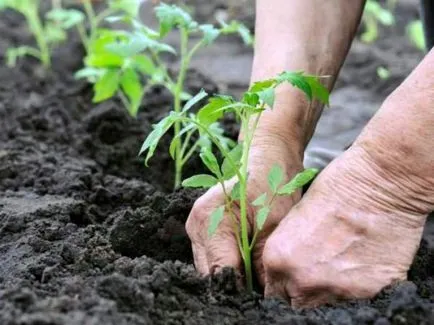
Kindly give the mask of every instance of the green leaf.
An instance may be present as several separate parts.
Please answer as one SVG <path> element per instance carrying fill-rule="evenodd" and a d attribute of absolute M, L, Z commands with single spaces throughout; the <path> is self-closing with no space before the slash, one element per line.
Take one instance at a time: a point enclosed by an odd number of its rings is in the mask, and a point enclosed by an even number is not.
<path fill-rule="evenodd" d="M 152 75 L 156 70 L 157 69 L 153 62 L 151 58 L 145 55 L 137 55 L 132 58 L 133 64 L 142 74 L 147 75 Z"/>
<path fill-rule="evenodd" d="M 410 39 L 411 43 L 418 49 L 422 51 L 425 51 L 426 47 L 424 34 L 423 27 L 421 20 L 417 20 L 410 23 L 409 23 L 406 29 L 407 34 Z"/>
<path fill-rule="evenodd" d="M 187 101 L 182 110 L 182 112 L 186 112 L 187 111 L 196 104 L 208 95 L 203 88 L 202 90 L 201 88 L 200 92 L 193 97 Z"/>
<path fill-rule="evenodd" d="M 256 214 L 256 224 L 259 231 L 262 230 L 263 227 L 268 216 L 270 212 L 270 207 L 268 206 L 263 206 L 263 207 L 259 209 L 259 210 Z"/>
<path fill-rule="evenodd" d="M 257 206 L 263 206 L 265 203 L 267 199 L 267 193 L 264 193 L 262 194 L 255 199 L 252 203 L 252 205 Z"/>
<path fill-rule="evenodd" d="M 308 83 L 311 88 L 312 92 L 312 96 L 313 98 L 318 100 L 322 103 L 326 105 L 329 105 L 329 92 L 326 87 L 323 86 L 320 81 L 318 77 L 314 76 L 305 76 Z"/>
<path fill-rule="evenodd" d="M 239 170 L 243 148 L 242 144 L 238 143 L 228 154 L 231 159 L 235 164 L 235 166 L 232 166 L 228 157 L 225 157 L 225 158 L 222 164 L 222 169 L 223 177 L 226 181 L 236 175 L 238 168 Z"/>
<path fill-rule="evenodd" d="M 219 35 L 220 33 L 220 31 L 210 24 L 206 24 L 199 26 L 199 28 L 202 31 L 203 35 L 203 39 L 206 45 L 212 44 Z"/>
<path fill-rule="evenodd" d="M 268 183 L 271 190 L 274 194 L 276 192 L 280 184 L 283 182 L 284 178 L 284 173 L 282 168 L 278 165 L 273 165 L 273 166 L 270 170 L 268 176 Z"/>
<path fill-rule="evenodd" d="M 232 199 L 232 200 L 236 201 L 240 200 L 240 184 L 238 181 L 233 187 L 231 191 L 230 195 Z"/>
<path fill-rule="evenodd" d="M 220 119 L 224 115 L 224 111 L 218 109 L 222 109 L 221 108 L 231 104 L 234 102 L 233 98 L 229 96 L 216 96 L 211 98 L 210 97 L 208 104 L 203 107 L 198 111 L 197 116 L 198 121 L 203 125 L 208 126 L 213 123 Z"/>
<path fill-rule="evenodd" d="M 174 5 L 169 5 L 162 3 L 155 8 L 155 12 L 160 24 L 160 37 L 164 37 L 175 27 L 179 27 L 188 29 L 192 29 L 197 27 L 197 23 L 193 21 L 191 15 L 179 7 Z"/>
<path fill-rule="evenodd" d="M 243 102 L 253 107 L 255 107 L 258 105 L 259 101 L 259 95 L 256 93 L 249 92 L 245 92 L 243 96 L 242 101 Z"/>
<path fill-rule="evenodd" d="M 298 189 L 302 187 L 308 183 L 317 175 L 318 171 L 317 169 L 312 168 L 310 169 L 306 169 L 303 171 L 297 174 L 291 181 L 284 185 L 279 189 L 277 193 L 280 195 L 289 195 L 293 193 Z"/>
<path fill-rule="evenodd" d="M 112 9 L 116 10 L 120 10 L 124 12 L 133 17 L 137 17 L 141 3 L 141 1 L 135 0 L 111 0 L 109 3 L 109 7 Z"/>
<path fill-rule="evenodd" d="M 142 86 L 138 75 L 135 70 L 131 68 L 126 68 L 121 77 L 120 84 L 123 91 L 127 96 L 130 102 L 129 112 L 131 116 L 136 117 L 138 112 L 139 106 L 140 106 L 143 94 Z"/>
<path fill-rule="evenodd" d="M 86 78 L 89 82 L 94 83 L 100 78 L 103 76 L 106 70 L 105 69 L 89 67 L 85 67 L 77 71 L 74 75 L 75 78 L 78 79 Z"/>
<path fill-rule="evenodd" d="M 201 150 L 200 157 L 205 166 L 215 175 L 220 178 L 221 176 L 220 168 L 217 159 L 210 149 L 209 149 L 205 147 Z"/>
<path fill-rule="evenodd" d="M 187 179 L 182 182 L 182 186 L 186 187 L 201 188 L 209 188 L 217 184 L 218 180 L 214 177 L 210 175 L 202 174 L 198 175 L 196 175 L 191 177 Z"/>
<path fill-rule="evenodd" d="M 225 207 L 223 206 L 221 206 L 212 212 L 212 213 L 210 217 L 210 222 L 208 228 L 208 236 L 212 236 L 216 231 L 219 225 L 223 219 L 224 217 L 224 213 Z"/>
<path fill-rule="evenodd" d="M 280 74 L 277 78 L 279 82 L 280 83 L 287 82 L 303 91 L 310 101 L 311 99 L 312 101 L 312 90 L 309 83 L 307 81 L 305 77 L 303 72 L 295 72 L 285 71 Z"/>
<path fill-rule="evenodd" d="M 95 93 L 93 98 L 93 102 L 96 103 L 101 102 L 108 99 L 115 95 L 116 91 L 118 90 L 119 84 L 119 70 L 115 69 L 111 69 L 106 71 L 104 75 L 94 84 L 94 91 Z"/>
<path fill-rule="evenodd" d="M 46 13 L 46 19 L 50 20 L 58 25 L 64 29 L 68 29 L 79 24 L 83 23 L 85 19 L 85 15 L 81 11 L 73 9 L 69 9 L 57 8 L 58 9 L 53 9 Z"/>
<path fill-rule="evenodd" d="M 222 25 L 221 32 L 223 34 L 227 34 L 238 33 L 241 37 L 243 41 L 246 45 L 250 45 L 253 44 L 253 37 L 249 30 L 246 26 L 241 23 L 237 21 L 233 21 L 229 24 L 226 23 L 222 21 L 220 21 L 221 27 Z"/>
<path fill-rule="evenodd" d="M 262 91 L 271 87 L 275 87 L 276 83 L 276 80 L 274 79 L 267 79 L 269 80 L 258 81 L 252 84 L 249 89 L 249 92 L 256 93 Z"/>
<path fill-rule="evenodd" d="M 285 82 L 287 82 L 303 91 L 310 101 L 315 98 L 323 103 L 328 105 L 329 101 L 329 93 L 327 89 L 320 83 L 318 77 L 306 75 L 302 72 L 292 72 L 286 71 L 281 73 L 277 78 L 279 84 Z"/>
<path fill-rule="evenodd" d="M 259 99 L 271 108 L 273 108 L 275 99 L 275 88 L 269 87 L 271 88 L 267 88 L 259 92 L 258 93 Z"/>
<path fill-rule="evenodd" d="M 145 159 L 146 166 L 148 162 L 153 155 L 160 139 L 170 128 L 173 124 L 179 117 L 177 114 L 172 112 L 169 115 L 153 126 L 154 128 L 152 132 L 148 135 L 143 144 L 140 150 L 139 155 L 140 155 L 146 151 L 148 151 L 147 155 Z"/>
<path fill-rule="evenodd" d="M 379 78 L 383 80 L 387 80 L 390 76 L 390 72 L 387 68 L 383 66 L 379 66 L 378 68 L 377 66 L 377 74 Z"/>

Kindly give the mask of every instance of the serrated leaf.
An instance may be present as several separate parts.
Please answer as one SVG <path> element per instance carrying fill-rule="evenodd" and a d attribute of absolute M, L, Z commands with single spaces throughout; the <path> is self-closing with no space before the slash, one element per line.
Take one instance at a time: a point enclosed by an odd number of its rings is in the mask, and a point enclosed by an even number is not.
<path fill-rule="evenodd" d="M 232 200 L 236 201 L 240 200 L 240 183 L 238 182 L 236 182 L 231 191 L 230 195 L 232 199 Z"/>
<path fill-rule="evenodd" d="M 297 189 L 301 188 L 308 183 L 317 175 L 318 171 L 317 169 L 312 168 L 310 169 L 306 169 L 303 171 L 297 174 L 291 181 L 284 185 L 279 189 L 277 193 L 280 195 L 290 195 L 296 191 Z"/>
<path fill-rule="evenodd" d="M 238 143 L 228 154 L 231 159 L 235 164 L 235 166 L 230 165 L 230 161 L 227 157 L 223 160 L 222 167 L 223 179 L 227 180 L 231 178 L 236 175 L 238 168 L 239 170 L 241 157 L 242 155 L 243 147 L 241 143 Z"/>
<path fill-rule="evenodd" d="M 211 213 L 210 220 L 208 228 L 208 236 L 212 236 L 216 231 L 219 225 L 223 219 L 224 217 L 224 212 L 225 208 L 224 206 L 220 206 L 215 210 Z"/>
<path fill-rule="evenodd" d="M 276 192 L 280 184 L 283 182 L 284 178 L 284 173 L 282 168 L 278 165 L 273 165 L 273 166 L 270 170 L 268 176 L 268 183 L 271 190 L 274 194 Z"/>
<path fill-rule="evenodd" d="M 329 105 L 329 92 L 326 87 L 323 86 L 320 81 L 318 77 L 314 76 L 306 76 L 306 79 L 312 91 L 312 96 L 313 98 L 318 100 L 322 103 L 326 105 Z"/>
<path fill-rule="evenodd" d="M 151 58 L 145 55 L 137 55 L 132 58 L 133 63 L 136 68 L 143 74 L 146 75 L 152 75 L 156 70 L 157 69 L 153 62 Z"/>
<path fill-rule="evenodd" d="M 131 68 L 126 68 L 122 74 L 120 81 L 121 88 L 128 98 L 130 102 L 129 112 L 131 116 L 136 117 L 138 112 L 139 106 L 140 106 L 143 94 L 142 86 L 138 75 L 135 70 Z"/>
<path fill-rule="evenodd" d="M 262 194 L 255 199 L 252 203 L 253 206 L 263 206 L 265 203 L 267 199 L 267 193 L 264 193 Z"/>
<path fill-rule="evenodd" d="M 205 166 L 215 175 L 220 178 L 221 176 L 220 168 L 217 159 L 210 149 L 209 149 L 205 147 L 201 150 L 200 157 Z"/>
<path fill-rule="evenodd" d="M 275 88 L 270 88 L 267 88 L 257 93 L 259 97 L 259 99 L 271 108 L 273 108 L 275 99 Z"/>
<path fill-rule="evenodd" d="M 184 28 L 191 29 L 197 27 L 197 23 L 193 21 L 191 15 L 184 10 L 179 7 L 175 5 L 170 5 L 162 3 L 155 8 L 155 12 L 160 24 L 160 37 L 164 37 L 175 27 L 179 26 Z"/>
<path fill-rule="evenodd" d="M 61 28 L 66 29 L 72 28 L 72 27 L 84 22 L 85 16 L 81 11 L 72 9 L 55 8 L 57 9 L 53 9 L 46 13 L 46 18 L 52 21 L 60 26 Z"/>
<path fill-rule="evenodd" d="M 148 151 L 147 155 L 145 159 L 146 166 L 148 162 L 153 155 L 160 139 L 170 128 L 173 124 L 178 118 L 178 115 L 172 113 L 153 126 L 154 128 L 152 132 L 148 135 L 141 147 L 139 154 L 140 155 L 146 151 Z"/>
<path fill-rule="evenodd" d="M 199 26 L 199 28 L 202 31 L 203 35 L 203 39 L 206 45 L 212 44 L 219 35 L 220 33 L 220 31 L 210 24 L 206 24 Z"/>
<path fill-rule="evenodd" d="M 260 208 L 256 214 L 256 225 L 259 231 L 262 230 L 263 227 L 270 212 L 270 207 L 268 206 L 264 206 Z"/>
<path fill-rule="evenodd" d="M 197 116 L 198 121 L 203 125 L 208 126 L 220 119 L 224 115 L 224 111 L 218 109 L 222 108 L 233 103 L 233 98 L 228 96 L 216 96 L 211 98 L 210 97 L 208 104 L 203 107 L 198 111 Z"/>
<path fill-rule="evenodd" d="M 327 89 L 321 84 L 318 78 L 314 76 L 306 75 L 302 72 L 292 72 L 286 71 L 278 75 L 277 79 L 279 83 L 288 82 L 295 87 L 298 88 L 305 93 L 309 100 L 316 99 L 323 103 L 328 105 L 329 101 L 329 93 Z"/>
<path fill-rule="evenodd" d="M 196 175 L 191 177 L 187 179 L 182 182 L 182 186 L 186 187 L 201 188 L 209 188 L 217 184 L 218 180 L 214 177 L 210 175 L 202 174 L 198 175 Z"/>
<path fill-rule="evenodd" d="M 106 71 L 102 77 L 94 84 L 94 93 L 93 102 L 96 103 L 106 100 L 114 96 L 119 86 L 119 70 L 111 69 Z"/>
<path fill-rule="evenodd" d="M 288 82 L 295 87 L 298 88 L 303 91 L 310 101 L 311 99 L 312 101 L 312 90 L 303 73 L 304 72 L 295 72 L 285 71 L 280 74 L 277 78 L 279 81 L 279 83 L 286 82 L 284 81 Z"/>
<path fill-rule="evenodd" d="M 199 93 L 198 93 L 193 97 L 188 100 L 184 106 L 182 110 L 182 112 L 186 112 L 187 111 L 196 104 L 208 95 L 204 89 L 201 89 Z"/>
<path fill-rule="evenodd" d="M 232 22 L 228 24 L 224 22 L 221 21 L 220 24 L 222 25 L 221 32 L 223 34 L 227 34 L 238 33 L 241 37 L 243 41 L 246 45 L 251 45 L 253 42 L 253 37 L 249 30 L 246 26 L 241 23 L 237 21 L 232 21 Z"/>
<path fill-rule="evenodd" d="M 249 89 L 249 92 L 256 93 L 274 86 L 276 85 L 276 80 L 274 79 L 267 79 L 269 80 L 258 81 L 252 84 Z"/>

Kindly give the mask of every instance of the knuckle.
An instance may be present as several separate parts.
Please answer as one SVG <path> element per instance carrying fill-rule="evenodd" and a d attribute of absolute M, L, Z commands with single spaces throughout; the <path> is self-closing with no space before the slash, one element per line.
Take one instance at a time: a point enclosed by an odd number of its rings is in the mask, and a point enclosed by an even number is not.
<path fill-rule="evenodd" d="M 264 249 L 263 258 L 264 268 L 266 273 L 275 274 L 284 274 L 294 270 L 295 264 L 292 259 L 291 256 L 286 249 L 286 246 L 282 244 L 282 240 L 276 237 L 271 237 L 265 245 Z"/>

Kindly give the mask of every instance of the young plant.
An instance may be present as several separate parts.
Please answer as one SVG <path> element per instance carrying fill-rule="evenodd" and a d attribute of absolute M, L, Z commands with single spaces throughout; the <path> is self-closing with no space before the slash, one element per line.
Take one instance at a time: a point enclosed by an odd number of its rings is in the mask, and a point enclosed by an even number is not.
<path fill-rule="evenodd" d="M 366 43 L 371 43 L 378 39 L 378 28 L 379 24 L 386 26 L 390 26 L 394 24 L 395 20 L 392 12 L 388 9 L 384 8 L 375 0 L 368 0 L 366 3 L 362 18 L 362 22 L 364 26 L 365 30 L 361 36 L 361 40 Z"/>
<path fill-rule="evenodd" d="M 151 87 L 155 85 L 161 85 L 168 89 L 173 96 L 174 106 L 173 111 L 178 114 L 182 112 L 182 102 L 192 98 L 184 89 L 184 85 L 187 71 L 194 56 L 200 49 L 214 42 L 220 35 L 238 33 L 246 44 L 251 44 L 253 40 L 249 30 L 243 25 L 235 21 L 228 24 L 221 22 L 219 27 L 208 24 L 201 25 L 195 21 L 189 13 L 177 6 L 160 3 L 155 9 L 156 16 L 159 22 L 159 32 L 155 31 L 133 19 L 124 19 L 120 17 L 110 18 L 111 21 L 118 20 L 131 23 L 132 31 L 108 31 L 99 36 L 90 48 L 89 54 L 85 61 L 86 68 L 78 72 L 78 77 L 85 77 L 95 82 L 94 87 L 95 95 L 93 101 L 100 102 L 118 94 L 132 116 L 136 116 L 144 94 Z M 181 121 L 175 121 L 173 125 L 174 131 L 174 141 L 171 147 L 171 153 L 175 161 L 175 187 L 180 186 L 182 178 L 182 170 L 184 165 L 195 150 L 210 142 L 203 138 L 193 143 L 190 149 L 191 132 L 181 132 L 183 126 Z M 175 29 L 179 32 L 180 40 L 179 52 L 180 62 L 180 67 L 177 75 L 173 76 L 169 71 L 162 59 L 162 54 L 177 54 L 176 50 L 163 41 L 170 31 Z M 193 37 L 196 40 L 194 44 L 190 44 Z"/>
<path fill-rule="evenodd" d="M 259 233 L 262 229 L 275 201 L 276 197 L 290 195 L 307 183 L 314 177 L 317 171 L 313 169 L 308 169 L 298 174 L 290 181 L 286 183 L 282 167 L 275 165 L 268 174 L 269 191 L 260 195 L 252 202 L 248 202 L 247 195 L 249 153 L 258 123 L 263 112 L 273 107 L 276 87 L 283 83 L 289 83 L 303 91 L 309 100 L 316 99 L 323 103 L 328 105 L 328 91 L 322 86 L 317 77 L 308 75 L 301 72 L 283 72 L 275 78 L 254 83 L 238 102 L 230 96 L 216 96 L 211 98 L 208 104 L 201 108 L 196 115 L 192 115 L 188 112 L 192 105 L 207 95 L 202 91 L 189 102 L 179 111 L 172 111 L 168 116 L 158 123 L 145 141 L 140 152 L 147 152 L 146 160 L 151 158 L 160 139 L 169 128 L 176 123 L 182 125 L 181 133 L 191 134 L 195 131 L 199 137 L 206 136 L 218 150 L 223 159 L 221 164 L 208 146 L 201 149 L 200 158 L 211 174 L 203 174 L 194 176 L 183 181 L 182 186 L 207 188 L 220 184 L 225 196 L 225 203 L 216 209 L 210 216 L 208 232 L 210 236 L 214 234 L 223 218 L 225 213 L 232 218 L 235 234 L 244 265 L 247 289 L 252 290 L 251 253 Z M 241 122 L 241 130 L 244 140 L 233 148 L 229 150 L 210 126 L 227 113 L 233 113 Z M 248 218 L 247 213 L 249 205 L 256 207 L 256 225 L 251 239 L 248 233 Z M 233 178 L 237 181 L 231 191 L 226 186 L 226 181 Z"/>
<path fill-rule="evenodd" d="M 89 48 L 97 38 L 99 33 L 101 30 L 101 25 L 103 21 L 114 15 L 119 14 L 122 19 L 133 19 L 137 17 L 141 3 L 141 1 L 135 0 L 108 0 L 107 7 L 99 12 L 95 10 L 92 4 L 93 0 L 82 0 L 84 10 L 89 26 L 88 30 L 87 32 L 83 25 L 78 26 L 78 31 L 83 44 L 87 52 L 89 52 Z"/>
<path fill-rule="evenodd" d="M 46 13 L 44 21 L 39 17 L 40 0 L 29 1 L 17 0 L 0 0 L 0 9 L 12 9 L 22 14 L 26 19 L 28 26 L 36 41 L 36 47 L 30 46 L 21 46 L 14 48 L 7 49 L 7 66 L 15 66 L 18 58 L 25 56 L 31 56 L 37 58 L 47 68 L 51 66 L 51 50 L 59 43 L 66 40 L 66 30 L 82 22 L 84 17 L 79 11 L 71 9 L 68 10 L 64 9 L 61 13 L 61 9 L 54 9 Z"/>

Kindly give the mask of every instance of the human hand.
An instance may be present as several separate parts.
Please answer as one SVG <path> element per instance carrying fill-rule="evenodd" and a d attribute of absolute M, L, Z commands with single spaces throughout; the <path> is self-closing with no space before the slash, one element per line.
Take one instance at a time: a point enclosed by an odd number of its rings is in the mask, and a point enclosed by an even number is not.
<path fill-rule="evenodd" d="M 226 214 L 215 234 L 209 236 L 207 232 L 210 215 L 216 208 L 224 204 L 224 195 L 221 185 L 215 185 L 196 201 L 187 221 L 186 230 L 191 240 L 195 265 L 198 271 L 203 275 L 212 274 L 227 266 L 232 267 L 242 273 L 242 260 L 235 235 L 233 218 Z M 280 137 L 269 135 L 258 137 L 251 149 L 249 161 L 248 201 L 252 202 L 261 194 L 268 191 L 269 187 L 267 180 L 268 172 L 273 165 L 278 164 L 283 170 L 288 180 L 302 170 L 302 159 L 298 151 L 290 150 L 294 147 Z M 267 238 L 290 209 L 300 198 L 300 191 L 290 197 L 278 198 L 273 205 L 273 209 L 257 239 L 252 258 L 259 281 L 263 285 L 262 251 Z M 255 208 L 250 206 L 248 210 L 249 226 L 249 233 L 252 234 L 255 223 Z M 226 182 L 226 187 L 229 192 L 235 183 L 235 179 Z M 235 206 L 235 215 L 239 212 Z"/>

